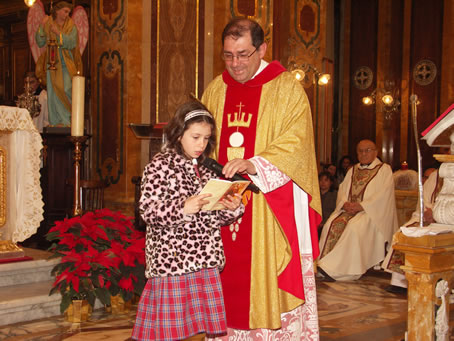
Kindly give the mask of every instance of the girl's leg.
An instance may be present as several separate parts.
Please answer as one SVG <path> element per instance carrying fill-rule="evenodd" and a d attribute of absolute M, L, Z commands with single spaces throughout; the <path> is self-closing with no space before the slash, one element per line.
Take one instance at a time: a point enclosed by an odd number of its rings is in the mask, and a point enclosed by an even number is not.
<path fill-rule="evenodd" d="M 184 341 L 194 341 L 205 340 L 205 338 L 206 334 L 204 333 L 198 333 L 200 334 L 196 334 L 188 338 L 184 339 Z"/>

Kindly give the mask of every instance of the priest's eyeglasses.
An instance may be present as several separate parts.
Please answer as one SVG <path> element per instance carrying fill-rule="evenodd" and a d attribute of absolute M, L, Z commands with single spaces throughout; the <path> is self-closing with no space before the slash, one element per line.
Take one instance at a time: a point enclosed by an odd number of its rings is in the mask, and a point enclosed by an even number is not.
<path fill-rule="evenodd" d="M 359 149 L 357 150 L 359 154 L 364 153 L 369 153 L 376 150 L 375 148 L 368 148 L 364 149 Z"/>
<path fill-rule="evenodd" d="M 230 53 L 222 53 L 222 59 L 227 62 L 232 62 L 236 57 L 239 62 L 245 62 L 249 60 L 249 59 L 257 50 L 257 48 L 255 48 L 255 50 L 251 53 L 249 55 L 245 54 L 241 54 L 236 56 Z"/>

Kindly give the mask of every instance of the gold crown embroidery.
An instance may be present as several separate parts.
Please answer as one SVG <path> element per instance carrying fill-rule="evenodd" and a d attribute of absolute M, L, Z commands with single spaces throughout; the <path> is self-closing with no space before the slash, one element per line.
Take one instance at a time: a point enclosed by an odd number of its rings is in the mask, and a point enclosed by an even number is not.
<path fill-rule="evenodd" d="M 235 119 L 231 120 L 232 113 L 227 114 L 228 122 L 228 127 L 244 127 L 249 128 L 252 119 L 252 115 L 250 112 L 248 115 L 247 121 L 245 121 L 245 112 L 241 112 L 241 108 L 244 106 L 240 101 L 240 104 L 236 106 L 239 107 L 239 112 L 234 112 L 233 116 L 234 118 Z"/>

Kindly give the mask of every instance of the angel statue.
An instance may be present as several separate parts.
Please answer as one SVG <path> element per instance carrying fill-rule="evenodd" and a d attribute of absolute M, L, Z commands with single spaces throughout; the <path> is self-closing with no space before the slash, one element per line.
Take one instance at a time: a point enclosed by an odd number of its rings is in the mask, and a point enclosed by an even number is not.
<path fill-rule="evenodd" d="M 48 108 L 49 122 L 51 126 L 70 126 L 71 120 L 71 107 L 72 77 L 77 74 L 82 75 L 82 61 L 81 57 L 88 40 L 88 17 L 82 6 L 78 6 L 74 9 L 72 19 L 69 15 L 74 6 L 70 3 L 63 0 L 51 5 L 51 16 L 46 15 L 41 1 L 37 0 L 34 5 L 30 8 L 27 19 L 28 40 L 36 65 L 35 73 L 41 83 L 47 87 L 48 99 Z M 56 41 L 57 49 L 50 52 L 46 48 L 50 41 Z M 48 53 L 53 54 L 54 67 L 48 67 Z"/>

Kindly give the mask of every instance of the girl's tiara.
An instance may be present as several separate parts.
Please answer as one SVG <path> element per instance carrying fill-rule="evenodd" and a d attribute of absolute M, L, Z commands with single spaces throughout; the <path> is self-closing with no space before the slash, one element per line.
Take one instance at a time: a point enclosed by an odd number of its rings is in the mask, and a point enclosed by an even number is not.
<path fill-rule="evenodd" d="M 188 120 L 198 116 L 207 116 L 213 118 L 213 117 L 208 111 L 199 109 L 198 109 L 191 111 L 185 115 L 184 122 L 187 122 Z"/>

